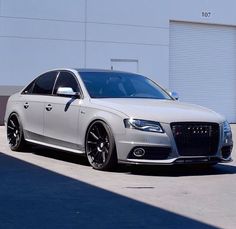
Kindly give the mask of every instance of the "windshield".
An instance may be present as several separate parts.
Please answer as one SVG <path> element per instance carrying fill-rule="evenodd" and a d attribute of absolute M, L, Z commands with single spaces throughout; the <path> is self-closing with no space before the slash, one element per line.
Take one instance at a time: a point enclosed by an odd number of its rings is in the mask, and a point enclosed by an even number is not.
<path fill-rule="evenodd" d="M 130 73 L 108 72 L 79 72 L 80 75 L 84 83 L 91 98 L 140 98 L 163 99 L 167 99 L 171 100 L 172 98 L 161 88 L 151 80 L 143 76 Z"/>

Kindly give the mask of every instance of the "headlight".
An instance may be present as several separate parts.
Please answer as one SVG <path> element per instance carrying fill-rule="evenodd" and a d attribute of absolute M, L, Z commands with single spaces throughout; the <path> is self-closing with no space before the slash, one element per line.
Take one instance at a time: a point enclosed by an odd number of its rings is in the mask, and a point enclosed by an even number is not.
<path fill-rule="evenodd" d="M 144 131 L 160 133 L 164 133 L 164 131 L 159 122 L 145 120 L 135 119 L 129 118 L 131 119 L 125 119 L 124 122 L 126 128 L 131 128 L 140 130 Z"/>
<path fill-rule="evenodd" d="M 231 132 L 231 128 L 229 123 L 227 122 L 229 121 L 225 121 L 223 124 L 223 129 L 224 133 L 226 133 Z"/>

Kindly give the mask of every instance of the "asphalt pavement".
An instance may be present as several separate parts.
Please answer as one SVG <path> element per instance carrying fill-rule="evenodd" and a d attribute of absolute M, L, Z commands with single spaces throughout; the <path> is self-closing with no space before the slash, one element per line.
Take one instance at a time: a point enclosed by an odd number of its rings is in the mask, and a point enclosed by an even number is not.
<path fill-rule="evenodd" d="M 220 164 L 212 168 L 203 167 L 161 166 L 119 166 L 115 172 L 103 172 L 92 169 L 84 157 L 77 155 L 49 149 L 42 147 L 33 147 L 27 152 L 13 152 L 8 148 L 4 127 L 0 127 L 0 229 L 25 228 L 33 229 L 44 228 L 68 228 L 72 229 L 77 228 L 176 228 L 236 228 L 236 162 L 225 164 Z M 232 125 L 234 136 L 236 144 L 236 125 Z M 236 153 L 234 148 L 232 157 L 236 159 Z"/>

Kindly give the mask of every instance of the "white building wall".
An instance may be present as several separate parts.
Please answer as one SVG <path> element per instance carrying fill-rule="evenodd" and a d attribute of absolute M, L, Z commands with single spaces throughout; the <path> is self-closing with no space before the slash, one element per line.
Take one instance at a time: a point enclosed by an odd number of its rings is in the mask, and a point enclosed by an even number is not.
<path fill-rule="evenodd" d="M 225 0 L 227 1 L 221 0 L 179 0 L 178 1 L 172 0 L 168 0 L 169 4 L 169 20 L 192 22 L 205 23 L 214 24 L 231 25 L 236 26 L 236 18 L 235 14 L 236 2 L 235 0 Z M 203 11 L 205 13 L 211 13 L 207 14 L 202 15 Z"/>
<path fill-rule="evenodd" d="M 221 24 L 236 25 L 236 19 L 234 10 L 236 6 L 236 1 L 232 0 L 225 1 L 221 0 L 148 0 L 122 0 L 118 1 L 112 0 L 40 0 L 0 0 L 0 51 L 1 55 L 0 64 L 0 85 L 24 85 L 37 74 L 50 68 L 59 67 L 87 67 L 110 68 L 110 59 L 137 59 L 139 63 L 139 73 L 146 74 L 166 87 L 169 87 L 169 20 Z M 209 13 L 203 16 L 202 12 Z"/>
<path fill-rule="evenodd" d="M 95 0 L 87 0 L 87 67 L 110 68 L 110 59 L 136 59 L 139 63 L 139 73 L 145 74 L 164 85 L 168 85 L 169 59 L 168 53 L 169 51 L 168 44 L 169 46 L 168 14 L 162 14 L 163 10 L 167 11 L 168 4 L 164 1 L 158 1 L 154 0 L 148 1 L 142 0 L 118 1 L 100 0 L 98 8 Z"/>
<path fill-rule="evenodd" d="M 168 14 L 163 14 L 163 10 L 168 11 L 168 4 L 164 1 L 150 1 L 148 5 L 145 0 L 139 1 L 115 1 L 103 0 L 99 1 L 87 0 L 61 0 L 41 1 L 23 0 L 19 1 L 15 0 L 1 0 L 0 11 L 0 51 L 5 54 L 3 59 L 0 63 L 1 70 L 0 85 L 24 85 L 37 74 L 50 68 L 59 67 L 86 67 L 111 68 L 111 59 L 137 59 L 139 62 L 139 72 L 147 75 L 164 85 L 168 86 L 168 51 L 168 39 L 169 35 L 168 24 Z"/>
<path fill-rule="evenodd" d="M 43 0 L 39 1 L 25 0 L 18 1 L 16 0 L 1 0 L 0 9 L 0 51 L 1 55 L 0 64 L 0 85 L 24 85 L 39 73 L 48 69 L 63 66 L 67 67 L 84 66 L 85 38 L 85 0 Z"/>

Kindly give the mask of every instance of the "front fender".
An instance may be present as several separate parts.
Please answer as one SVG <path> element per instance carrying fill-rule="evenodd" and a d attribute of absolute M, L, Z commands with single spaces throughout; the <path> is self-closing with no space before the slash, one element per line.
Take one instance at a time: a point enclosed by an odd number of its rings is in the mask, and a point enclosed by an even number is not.
<path fill-rule="evenodd" d="M 81 107 L 79 117 L 79 122 L 78 133 L 80 141 L 79 144 L 83 145 L 84 147 L 85 138 L 87 130 L 90 124 L 96 120 L 100 120 L 106 123 L 110 127 L 115 139 L 120 135 L 124 135 L 126 130 L 125 129 L 124 123 L 123 121 L 125 117 L 114 112 L 104 110 L 96 108 L 86 107 Z"/>

